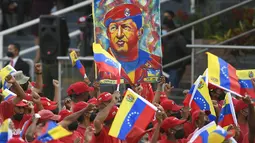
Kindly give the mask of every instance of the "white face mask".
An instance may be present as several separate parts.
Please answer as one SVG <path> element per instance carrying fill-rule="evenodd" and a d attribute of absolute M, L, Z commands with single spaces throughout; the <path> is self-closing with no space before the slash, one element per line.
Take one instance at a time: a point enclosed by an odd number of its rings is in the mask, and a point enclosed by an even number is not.
<path fill-rule="evenodd" d="M 167 31 L 166 30 L 162 30 L 162 35 L 168 34 L 167 33 Z"/>

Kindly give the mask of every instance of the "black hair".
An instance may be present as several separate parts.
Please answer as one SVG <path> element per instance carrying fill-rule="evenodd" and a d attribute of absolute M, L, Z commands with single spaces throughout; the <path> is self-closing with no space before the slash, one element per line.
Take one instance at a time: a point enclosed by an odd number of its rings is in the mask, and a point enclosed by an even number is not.
<path fill-rule="evenodd" d="M 175 13 L 173 11 L 169 10 L 164 12 L 167 13 L 170 15 L 171 15 L 172 19 L 173 18 L 175 17 Z"/>
<path fill-rule="evenodd" d="M 18 51 L 19 53 L 21 48 L 21 47 L 19 43 L 11 43 L 11 45 L 15 45 L 14 46 Z"/>

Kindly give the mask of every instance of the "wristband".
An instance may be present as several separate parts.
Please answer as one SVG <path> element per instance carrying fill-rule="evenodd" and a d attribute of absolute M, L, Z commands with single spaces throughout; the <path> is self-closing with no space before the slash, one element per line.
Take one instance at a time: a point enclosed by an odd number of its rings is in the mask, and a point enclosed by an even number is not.
<path fill-rule="evenodd" d="M 41 75 L 42 73 L 43 72 L 39 73 L 35 73 L 38 75 Z"/>

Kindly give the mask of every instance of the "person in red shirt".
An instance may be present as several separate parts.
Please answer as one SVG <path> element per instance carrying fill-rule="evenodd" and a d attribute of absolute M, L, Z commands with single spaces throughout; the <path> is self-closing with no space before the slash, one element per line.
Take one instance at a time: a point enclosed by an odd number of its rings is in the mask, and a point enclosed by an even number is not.
<path fill-rule="evenodd" d="M 51 111 L 47 110 L 42 110 L 38 112 L 39 116 L 39 118 L 34 115 L 33 117 L 33 121 L 29 128 L 27 130 L 25 134 L 26 138 L 27 141 L 30 142 L 36 143 L 40 143 L 41 142 L 37 140 L 37 137 L 43 134 L 43 132 L 41 131 L 45 130 L 45 126 L 48 121 L 53 121 L 58 122 L 61 117 L 58 115 L 53 114 Z M 81 110 L 68 116 L 65 118 L 60 122 L 57 124 L 68 130 L 68 126 L 75 121 L 83 114 L 87 114 L 93 110 L 94 110 L 94 105 L 90 104 L 85 108 L 84 108 Z M 58 140 L 52 140 L 47 143 L 60 142 L 59 138 Z"/>
<path fill-rule="evenodd" d="M 87 102 L 91 97 L 90 95 L 94 90 L 94 88 L 93 87 L 89 87 L 85 82 L 77 82 L 69 86 L 69 89 L 68 87 L 67 92 L 68 96 L 70 96 L 72 101 L 75 103 L 80 102 L 78 101 L 83 101 Z"/>
<path fill-rule="evenodd" d="M 24 99 L 26 95 L 25 93 L 19 84 L 16 82 L 15 78 L 10 75 L 8 75 L 5 80 L 7 83 L 12 84 L 12 86 L 10 90 L 16 94 L 17 96 L 10 98 L 7 100 L 0 103 L 0 118 L 4 121 L 6 119 L 10 118 L 15 114 L 14 109 L 15 105 Z"/>
<path fill-rule="evenodd" d="M 180 112 L 182 108 L 182 106 L 177 105 L 173 100 L 167 99 L 169 100 L 165 100 L 159 104 L 164 108 L 166 114 L 167 114 L 168 117 L 173 116 L 179 119 L 183 118 L 181 116 L 181 112 Z"/>
<path fill-rule="evenodd" d="M 76 130 L 78 126 L 77 121 L 74 122 L 69 125 L 68 124 L 68 129 L 71 133 L 72 131 L 72 134 L 68 136 L 61 138 L 60 141 L 64 143 L 70 143 L 75 141 L 73 140 L 79 139 L 81 142 L 81 139 L 78 132 Z M 60 118 L 59 122 L 61 122 L 63 119 L 72 114 L 73 113 L 68 110 L 63 110 L 59 112 Z"/>
<path fill-rule="evenodd" d="M 94 142 L 94 138 L 93 134 L 92 134 L 89 132 L 86 131 L 90 131 L 86 129 L 90 127 L 91 127 L 91 122 L 90 118 L 91 114 L 93 111 L 89 112 L 91 113 L 83 114 L 77 119 L 78 123 L 78 129 L 77 127 L 76 131 L 79 135 L 80 139 L 81 137 L 81 142 L 87 141 L 86 142 L 90 143 Z M 78 103 L 74 104 L 73 108 L 73 112 L 75 113 L 80 111 L 88 106 L 89 104 L 85 103 L 87 102 L 79 102 Z"/>
<path fill-rule="evenodd" d="M 119 107 L 115 106 L 117 102 L 117 97 L 120 97 L 120 95 L 118 91 L 115 91 L 113 95 L 112 94 L 112 99 L 110 103 L 103 109 L 98 113 L 94 121 L 95 132 L 95 139 L 96 143 L 117 143 L 122 142 L 118 139 L 110 136 L 108 134 L 109 131 L 114 118 L 117 112 L 118 108 Z"/>
<path fill-rule="evenodd" d="M 167 118 L 163 120 L 163 116 L 162 112 L 158 112 L 157 110 L 156 116 L 158 121 L 158 124 L 155 129 L 152 139 L 151 143 L 157 143 L 157 142 L 159 135 L 160 131 L 164 132 L 166 134 L 167 138 L 163 139 L 160 140 L 159 143 L 186 143 L 187 141 L 188 140 L 184 139 L 185 133 L 183 128 L 183 124 L 187 121 L 185 120 L 179 120 L 178 118 L 174 117 L 167 117 Z"/>

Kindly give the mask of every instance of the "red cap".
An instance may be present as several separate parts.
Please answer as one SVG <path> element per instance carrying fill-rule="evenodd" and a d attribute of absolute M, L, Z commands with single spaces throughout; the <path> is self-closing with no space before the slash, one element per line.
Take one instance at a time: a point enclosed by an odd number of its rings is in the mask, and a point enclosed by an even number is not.
<path fill-rule="evenodd" d="M 45 97 L 41 97 L 41 102 L 44 108 L 44 109 L 48 110 L 52 110 L 51 111 L 56 109 L 57 107 L 57 102 L 52 101 L 49 99 Z"/>
<path fill-rule="evenodd" d="M 175 128 L 174 127 L 185 123 L 187 121 L 185 120 L 179 120 L 178 118 L 174 117 L 169 117 L 165 119 L 162 124 L 161 127 L 164 131 L 166 131 L 171 128 Z"/>
<path fill-rule="evenodd" d="M 115 7 L 106 14 L 104 19 L 104 23 L 107 28 L 110 24 L 110 23 L 123 20 L 129 19 L 133 19 L 133 20 L 136 24 L 138 29 L 140 29 L 142 25 L 142 12 L 140 8 L 133 4 L 123 4 Z"/>
<path fill-rule="evenodd" d="M 72 114 L 72 112 L 68 110 L 61 110 L 58 115 L 62 117 L 59 119 L 59 123 L 61 121 L 66 117 Z"/>
<path fill-rule="evenodd" d="M 20 102 L 15 105 L 19 107 L 24 107 L 28 106 L 27 101 L 28 100 L 24 100 L 20 101 Z"/>
<path fill-rule="evenodd" d="M 164 110 L 178 111 L 183 107 L 176 104 L 175 103 L 173 100 L 167 99 L 168 100 L 164 100 L 163 103 L 162 101 L 160 105 L 164 108 Z"/>
<path fill-rule="evenodd" d="M 111 101 L 112 100 L 112 96 L 111 93 L 105 92 L 104 92 L 100 94 L 97 100 L 98 100 L 98 104 L 102 103 L 100 102 L 104 102 Z"/>
<path fill-rule="evenodd" d="M 152 130 L 145 130 L 140 128 L 136 126 L 134 126 L 129 132 L 126 137 L 126 142 L 129 143 L 138 143 L 143 136 L 150 131 Z"/>
<path fill-rule="evenodd" d="M 81 101 L 79 102 L 75 104 L 74 103 L 73 110 L 74 113 L 79 111 L 82 110 L 82 109 L 87 107 L 89 105 L 85 102 Z"/>
<path fill-rule="evenodd" d="M 166 100 L 168 100 L 168 98 L 166 94 L 164 93 L 166 92 L 161 92 L 160 95 L 161 93 L 160 99 L 160 103 Z"/>
<path fill-rule="evenodd" d="M 106 119 L 104 120 L 106 121 L 114 119 L 115 115 L 116 116 L 118 109 L 118 107 L 117 106 L 113 106 L 110 111 Z"/>
<path fill-rule="evenodd" d="M 94 91 L 94 88 L 93 87 L 89 87 L 86 83 L 82 82 L 77 82 L 69 86 L 69 88 L 67 90 L 68 97 L 69 96 L 73 94 L 77 94 L 78 95 L 82 93 L 93 91 Z"/>
<path fill-rule="evenodd" d="M 38 112 L 38 114 L 42 117 L 39 119 L 44 120 L 50 120 L 59 121 L 60 117 L 59 115 L 52 114 L 54 113 L 49 110 L 46 110 L 44 109 Z"/>
<path fill-rule="evenodd" d="M 10 143 L 26 143 L 22 138 L 14 137 L 12 138 L 7 142 Z"/>
<path fill-rule="evenodd" d="M 90 101 L 89 99 L 87 103 L 97 105 L 98 101 L 97 98 L 91 98 Z"/>

